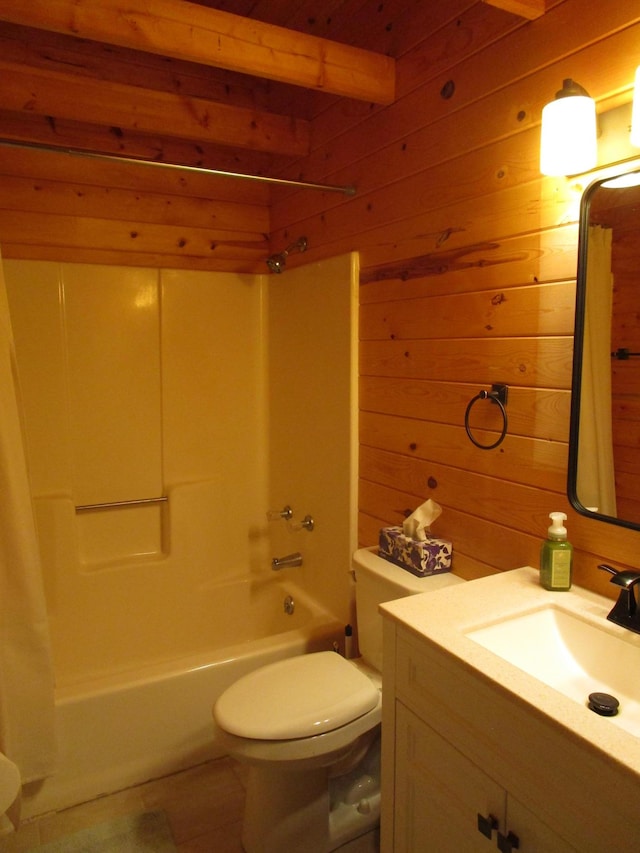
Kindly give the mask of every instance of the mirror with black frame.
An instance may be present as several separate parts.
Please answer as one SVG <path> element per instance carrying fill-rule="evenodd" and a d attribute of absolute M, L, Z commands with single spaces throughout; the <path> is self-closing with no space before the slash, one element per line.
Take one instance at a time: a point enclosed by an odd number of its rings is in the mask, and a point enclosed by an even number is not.
<path fill-rule="evenodd" d="M 581 201 L 569 459 L 568 496 L 575 509 L 586 516 L 640 530 L 640 346 L 640 170 L 596 181 L 587 188 Z"/>

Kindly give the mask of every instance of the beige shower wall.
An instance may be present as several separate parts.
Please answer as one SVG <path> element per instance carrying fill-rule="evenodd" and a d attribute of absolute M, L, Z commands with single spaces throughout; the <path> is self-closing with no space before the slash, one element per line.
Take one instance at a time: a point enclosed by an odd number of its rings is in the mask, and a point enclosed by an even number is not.
<path fill-rule="evenodd" d="M 125 647 L 132 622 L 160 633 L 163 619 L 187 620 L 199 588 L 238 574 L 274 579 L 269 560 L 282 549 L 303 551 L 306 565 L 293 575 L 341 619 L 349 617 L 349 556 L 354 543 L 354 362 L 355 282 L 353 257 L 346 256 L 273 277 L 22 261 L 4 262 L 16 343 L 28 449 L 59 683 L 68 683 L 100 673 L 111 657 L 128 658 L 132 666 L 145 663 L 136 650 Z M 266 508 L 290 502 L 301 513 L 312 512 L 318 521 L 313 534 L 266 522 Z M 77 505 L 167 497 L 166 502 L 77 513 Z M 89 634 L 95 653 L 86 651 Z"/>
<path fill-rule="evenodd" d="M 83 639 L 91 631 L 104 655 L 125 636 L 127 620 L 177 619 L 184 590 L 263 566 L 269 551 L 264 537 L 251 532 L 263 530 L 267 478 L 262 277 L 32 262 L 8 261 L 5 266 L 25 415 L 25 426 L 58 671 L 79 675 L 88 667 L 83 657 Z M 166 503 L 76 513 L 75 506 L 92 503 L 165 497 Z"/>
<path fill-rule="evenodd" d="M 270 276 L 268 295 L 269 336 L 269 488 L 271 505 L 278 509 L 288 503 L 294 511 L 293 524 L 272 523 L 272 542 L 277 555 L 299 551 L 303 556 L 303 567 L 290 571 L 303 581 L 305 588 L 344 622 L 355 619 L 352 608 L 353 589 L 349 572 L 351 555 L 357 544 L 357 339 L 358 257 L 354 253 L 293 269 L 280 276 Z M 294 529 L 307 514 L 315 520 L 314 532 Z"/>

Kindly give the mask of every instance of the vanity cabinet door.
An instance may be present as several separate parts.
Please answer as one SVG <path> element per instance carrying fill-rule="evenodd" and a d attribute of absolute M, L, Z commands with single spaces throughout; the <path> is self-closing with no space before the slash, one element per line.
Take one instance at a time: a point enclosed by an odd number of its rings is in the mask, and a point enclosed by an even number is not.
<path fill-rule="evenodd" d="M 394 853 L 480 853 L 496 850 L 497 831 L 490 832 L 491 838 L 486 837 L 478 830 L 478 815 L 484 818 L 495 817 L 501 829 L 505 828 L 506 794 L 503 788 L 496 783 L 401 703 L 396 703 L 396 747 Z"/>
<path fill-rule="evenodd" d="M 396 789 L 394 853 L 480 853 L 484 851 L 517 850 L 523 853 L 576 853 L 573 848 L 516 799 L 403 704 L 396 702 Z M 489 831 L 491 818 L 495 819 L 495 830 Z M 479 826 L 489 833 L 489 838 L 482 832 Z"/>
<path fill-rule="evenodd" d="M 545 824 L 532 812 L 522 804 L 517 801 L 512 795 L 507 794 L 507 835 L 509 830 L 516 834 L 519 842 L 518 852 L 523 853 L 576 853 L 577 848 L 572 846 Z"/>

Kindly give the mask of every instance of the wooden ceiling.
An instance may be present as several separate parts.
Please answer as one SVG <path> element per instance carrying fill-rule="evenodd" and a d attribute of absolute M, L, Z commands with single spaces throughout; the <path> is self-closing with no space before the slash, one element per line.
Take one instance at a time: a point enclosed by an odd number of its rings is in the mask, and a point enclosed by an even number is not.
<path fill-rule="evenodd" d="M 423 35 L 415 28 L 422 14 L 427 27 L 429 3 L 367 0 L 202 0 L 198 4 L 179 0 L 35 0 L 0 0 L 0 115 L 3 138 L 38 144 L 57 144 L 87 150 L 202 166 L 214 160 L 219 168 L 263 174 L 278 172 L 286 163 L 309 153 L 311 121 L 331 98 L 340 97 L 384 105 L 394 101 L 396 59 Z M 493 4 L 532 16 L 540 13 L 545 0 L 489 0 Z"/>
<path fill-rule="evenodd" d="M 42 147 L 248 175 L 325 183 L 326 169 L 313 134 L 327 114 L 366 116 L 395 102 L 396 72 L 403 57 L 419 55 L 423 43 L 445 18 L 459 14 L 449 11 L 449 0 L 147 0 L 0 0 L 0 242 L 4 257 L 171 266 L 251 272 L 262 270 L 271 239 L 273 198 L 267 185 L 166 170 L 44 152 Z M 459 0 L 456 9 L 482 11 L 483 2 L 524 18 L 538 17 L 553 0 Z"/>
<path fill-rule="evenodd" d="M 310 120 L 325 98 L 338 96 L 386 104 L 394 98 L 394 59 L 384 53 L 362 49 L 353 37 L 337 41 L 326 38 L 363 2 L 326 2 L 323 14 L 314 18 L 310 10 L 319 4 L 284 2 L 190 3 L 179 0 L 92 0 L 84 3 L 73 0 L 34 0 L 28 4 L 10 0 L 0 0 L 0 102 L 2 137 L 32 143 L 71 146 L 87 150 L 203 166 L 213 161 L 233 171 L 249 170 L 260 174 L 279 169 L 286 161 L 309 153 Z M 365 38 L 355 25 L 343 31 Z M 377 23 L 383 33 L 387 18 Z"/>

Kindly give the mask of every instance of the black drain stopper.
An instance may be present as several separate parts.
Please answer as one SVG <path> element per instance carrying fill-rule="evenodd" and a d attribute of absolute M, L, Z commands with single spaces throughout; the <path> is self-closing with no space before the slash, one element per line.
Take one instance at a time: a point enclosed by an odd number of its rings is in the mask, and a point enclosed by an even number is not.
<path fill-rule="evenodd" d="M 614 716 L 618 714 L 619 702 L 617 698 L 609 694 L 600 692 L 594 692 L 589 695 L 588 700 L 588 705 L 589 709 L 602 716 Z"/>

